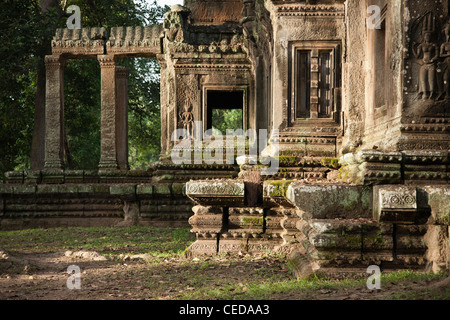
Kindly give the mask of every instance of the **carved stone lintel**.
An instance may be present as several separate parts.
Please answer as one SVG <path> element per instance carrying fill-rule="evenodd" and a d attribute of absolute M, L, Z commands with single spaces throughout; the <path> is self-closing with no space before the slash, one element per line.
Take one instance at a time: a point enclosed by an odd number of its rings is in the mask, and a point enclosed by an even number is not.
<path fill-rule="evenodd" d="M 52 41 L 52 50 L 53 54 L 66 54 L 82 56 L 95 56 L 99 54 L 103 54 L 106 36 L 106 28 L 93 27 L 95 28 L 69 29 L 57 29 L 54 37 Z"/>

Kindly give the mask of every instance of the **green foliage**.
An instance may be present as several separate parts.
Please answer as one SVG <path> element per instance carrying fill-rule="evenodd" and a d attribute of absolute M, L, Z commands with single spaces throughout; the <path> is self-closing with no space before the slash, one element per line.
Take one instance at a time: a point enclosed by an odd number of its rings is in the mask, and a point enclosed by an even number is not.
<path fill-rule="evenodd" d="M 160 84 L 160 67 L 155 58 L 139 58 L 123 61 L 123 64 L 131 69 L 129 80 L 129 118 L 128 122 L 129 128 L 129 161 L 131 169 L 143 169 L 147 167 L 149 163 L 158 160 L 160 152 Z"/>
<path fill-rule="evenodd" d="M 221 134 L 225 135 L 227 132 L 227 130 L 233 130 L 243 129 L 243 113 L 242 109 L 212 109 L 212 118 L 213 134 Z"/>
<path fill-rule="evenodd" d="M 100 157 L 100 70 L 98 62 L 94 60 L 68 60 L 65 70 L 65 127 L 67 140 L 71 156 L 72 163 L 67 165 L 69 169 L 82 169 L 93 170 L 97 168 Z"/>
<path fill-rule="evenodd" d="M 41 15 L 38 0 L 25 1 L 17 0 L 5 0 L 0 4 L 0 55 L 2 63 L 0 65 L 0 178 L 3 172 L 14 169 L 17 165 L 20 169 L 28 166 L 32 135 L 36 80 L 36 72 L 41 56 L 46 53 L 42 45 L 44 39 L 48 37 L 51 28 L 59 18 L 55 10 Z"/>

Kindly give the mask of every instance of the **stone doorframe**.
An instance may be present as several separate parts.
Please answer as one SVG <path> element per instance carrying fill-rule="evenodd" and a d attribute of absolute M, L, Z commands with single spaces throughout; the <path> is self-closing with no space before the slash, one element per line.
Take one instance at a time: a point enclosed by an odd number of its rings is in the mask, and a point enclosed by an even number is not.
<path fill-rule="evenodd" d="M 101 70 L 101 156 L 99 166 L 99 170 L 128 170 L 128 139 L 127 135 L 128 121 L 127 113 L 128 105 L 128 68 L 117 66 L 115 56 L 111 55 L 97 55 Z M 46 124 L 45 135 L 45 162 L 44 169 L 64 170 L 64 66 L 68 59 L 62 55 L 50 55 L 45 57 L 46 70 L 47 74 L 46 83 L 46 103 L 45 120 Z"/>
<path fill-rule="evenodd" d="M 128 91 L 128 78 L 129 70 L 116 64 L 118 58 L 154 57 L 161 52 L 161 42 L 162 26 L 158 25 L 147 26 L 115 27 L 111 28 L 109 37 L 105 28 L 57 29 L 52 42 L 52 55 L 45 56 L 46 72 L 46 103 L 45 120 L 46 124 L 45 135 L 45 152 L 44 169 L 48 171 L 57 171 L 64 170 L 64 66 L 67 59 L 97 59 L 100 65 L 101 73 L 101 155 L 99 165 L 99 171 L 128 170 Z"/>

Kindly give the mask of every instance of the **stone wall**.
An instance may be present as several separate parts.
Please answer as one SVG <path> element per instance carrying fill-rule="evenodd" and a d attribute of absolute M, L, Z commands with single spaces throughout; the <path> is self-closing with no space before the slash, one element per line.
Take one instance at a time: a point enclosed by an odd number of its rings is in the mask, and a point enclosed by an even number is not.
<path fill-rule="evenodd" d="M 134 184 L 130 183 L 126 184 L 102 183 L 94 184 L 85 183 L 81 184 L 23 185 L 0 185 L 0 226 L 2 230 L 10 229 L 42 227 L 85 226 L 145 225 L 187 226 L 187 221 L 191 214 L 193 204 L 184 194 L 184 183 Z"/>

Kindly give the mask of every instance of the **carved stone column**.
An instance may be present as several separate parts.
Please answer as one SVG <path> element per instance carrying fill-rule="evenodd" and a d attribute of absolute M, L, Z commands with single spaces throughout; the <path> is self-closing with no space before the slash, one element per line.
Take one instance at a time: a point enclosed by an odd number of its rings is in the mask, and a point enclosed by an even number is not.
<path fill-rule="evenodd" d="M 166 154 L 168 151 L 168 145 L 171 137 L 168 131 L 167 118 L 167 108 L 168 100 L 167 96 L 169 92 L 168 91 L 167 74 L 166 76 L 167 70 L 167 63 L 165 58 L 163 54 L 158 54 L 157 57 L 159 63 L 161 67 L 160 78 L 160 94 L 161 116 L 161 154 Z"/>
<path fill-rule="evenodd" d="M 63 157 L 64 138 L 64 60 L 59 56 L 50 55 L 45 57 L 46 73 L 46 97 L 45 120 L 45 169 L 64 169 L 64 155 Z"/>
<path fill-rule="evenodd" d="M 116 137 L 117 159 L 118 165 L 121 170 L 129 170 L 128 157 L 128 83 L 129 69 L 125 67 L 116 66 L 116 87 L 117 93 L 116 116 Z"/>
<path fill-rule="evenodd" d="M 116 66 L 115 57 L 111 55 L 99 55 L 98 59 L 101 69 L 101 154 L 99 166 L 100 170 L 118 170 L 117 152 L 116 139 L 117 135 L 116 128 L 116 104 L 117 98 L 116 75 Z"/>

